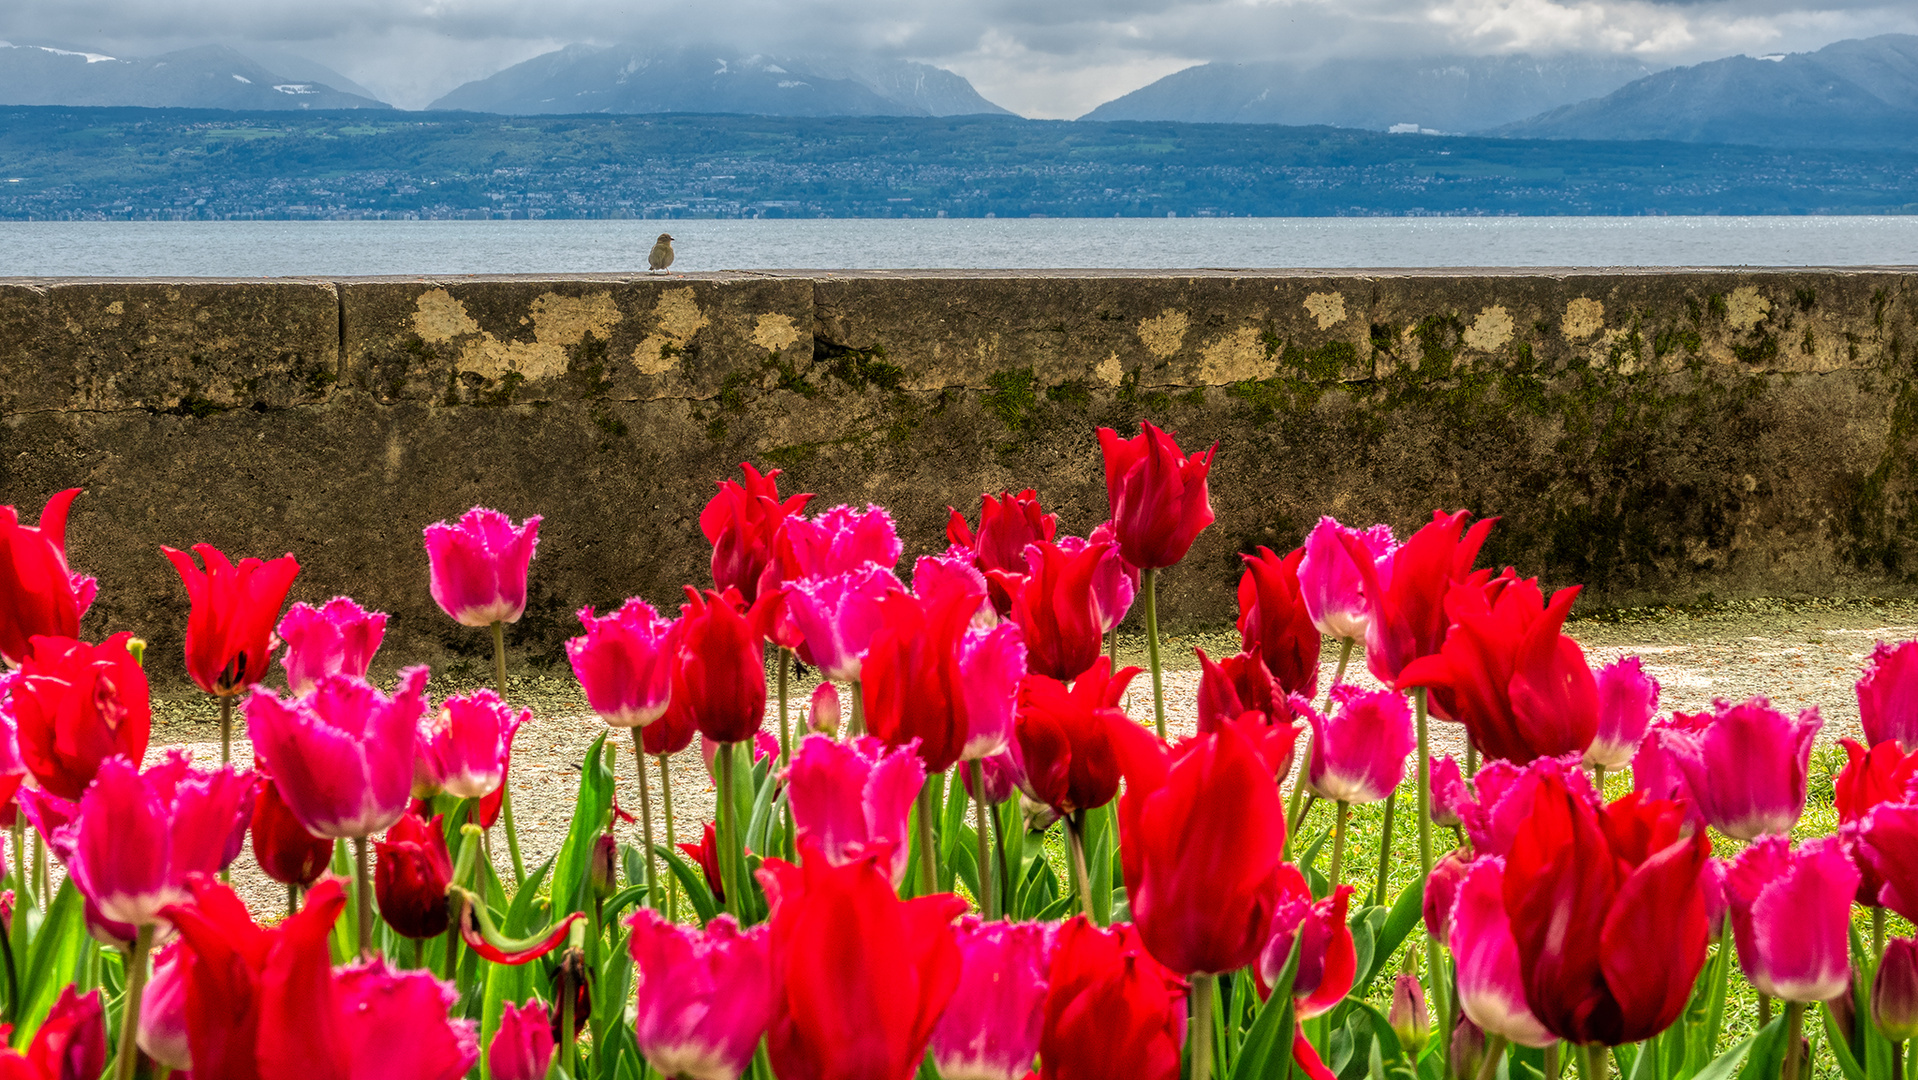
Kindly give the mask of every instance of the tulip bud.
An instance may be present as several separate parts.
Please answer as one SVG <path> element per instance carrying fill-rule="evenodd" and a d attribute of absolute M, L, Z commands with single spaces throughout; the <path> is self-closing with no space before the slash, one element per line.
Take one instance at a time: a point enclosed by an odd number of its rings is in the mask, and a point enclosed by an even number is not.
<path fill-rule="evenodd" d="M 488 1062 L 492 1076 L 498 1080 L 542 1080 L 546 1077 L 555 1047 L 550 1028 L 552 1022 L 546 1004 L 532 999 L 522 1008 L 510 1002 L 503 1007 L 498 1028 L 488 1051 Z"/>
<path fill-rule="evenodd" d="M 611 832 L 599 834 L 595 842 L 589 866 L 589 872 L 592 886 L 596 895 L 603 899 L 611 896 L 618 889 L 618 873 L 619 853 L 616 838 Z"/>
<path fill-rule="evenodd" d="M 424 939 L 444 934 L 449 924 L 448 893 L 453 868 L 438 815 L 428 823 L 406 814 L 388 831 L 386 839 L 375 842 L 376 855 L 374 879 L 375 894 L 382 917 L 396 931 L 409 938 Z"/>
<path fill-rule="evenodd" d="M 1415 1057 L 1431 1039 L 1431 1021 L 1422 985 L 1415 974 L 1401 974 L 1396 977 L 1388 1020 L 1401 1045 L 1408 1054 Z"/>
<path fill-rule="evenodd" d="M 174 1071 L 192 1068 L 188 1041 L 187 986 L 193 955 L 177 940 L 157 952 L 154 958 L 153 973 L 141 997 L 136 1038 L 139 1048 L 159 1063 Z"/>
<path fill-rule="evenodd" d="M 1453 907 L 1460 884 L 1470 869 L 1469 863 L 1454 852 L 1446 855 L 1435 864 L 1424 889 L 1422 913 L 1428 932 L 1441 942 L 1449 941 L 1451 935 Z"/>
<path fill-rule="evenodd" d="M 591 994 L 583 948 L 572 946 L 564 950 L 551 978 L 551 994 L 553 1002 L 550 1033 L 556 1043 L 564 1043 L 562 1032 L 566 999 L 570 995 L 572 1002 L 572 1036 L 577 1037 L 584 1028 L 591 1014 Z"/>
<path fill-rule="evenodd" d="M 1871 1001 L 1873 1020 L 1885 1037 L 1897 1043 L 1918 1037 L 1918 938 L 1893 938 L 1889 942 L 1873 983 Z"/>
<path fill-rule="evenodd" d="M 836 686 L 829 682 L 822 682 L 811 696 L 808 708 L 807 719 L 808 731 L 836 739 L 841 720 L 841 705 Z"/>
<path fill-rule="evenodd" d="M 1450 1048 L 1450 1060 L 1455 1076 L 1461 1080 L 1474 1080 L 1479 1071 L 1487 1049 L 1484 1033 L 1471 1019 L 1461 1013 L 1453 1033 Z"/>

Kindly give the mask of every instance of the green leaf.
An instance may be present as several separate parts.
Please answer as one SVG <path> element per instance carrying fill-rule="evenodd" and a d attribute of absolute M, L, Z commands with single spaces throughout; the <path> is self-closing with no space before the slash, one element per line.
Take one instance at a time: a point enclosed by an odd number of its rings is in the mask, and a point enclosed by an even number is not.
<path fill-rule="evenodd" d="M 1738 1080 L 1768 1080 L 1779 1075 L 1785 1052 L 1786 1017 L 1781 1014 L 1754 1035 L 1752 1045 L 1743 1067 L 1738 1073 Z M 1706 1080 L 1719 1080 L 1715 1076 Z"/>
<path fill-rule="evenodd" d="M 1360 966 L 1363 977 L 1355 986 L 1351 996 L 1362 998 L 1369 997 L 1372 985 L 1409 936 L 1419 925 L 1423 917 L 1422 907 L 1424 882 L 1421 878 L 1407 885 L 1386 914 L 1375 943 L 1370 969 Z"/>
<path fill-rule="evenodd" d="M 1053 903 L 1037 914 L 1037 921 L 1048 922 L 1064 918 L 1073 913 L 1076 905 L 1076 898 L 1068 893 L 1057 898 Z"/>
<path fill-rule="evenodd" d="M 555 857 L 550 857 L 533 869 L 524 883 L 519 887 L 507 912 L 503 926 L 503 932 L 510 937 L 524 937 L 539 925 L 550 925 L 549 920 L 542 919 L 537 925 L 533 920 L 539 886 L 554 865 Z"/>
<path fill-rule="evenodd" d="M 602 733 L 590 746 L 584 762 L 573 817 L 568 833 L 556 858 L 553 872 L 552 917 L 556 919 L 577 911 L 584 911 L 590 903 L 590 862 L 594 843 L 611 821 L 613 777 L 603 758 L 607 733 Z"/>
<path fill-rule="evenodd" d="M 656 844 L 655 849 L 681 884 L 681 888 L 693 906 L 702 926 L 706 925 L 719 913 L 720 907 L 706 883 L 702 871 L 691 866 L 680 852 L 673 850 L 662 844 Z"/>
<path fill-rule="evenodd" d="M 1355 970 L 1361 972 L 1369 972 L 1373 966 L 1375 951 L 1375 943 L 1371 925 L 1362 919 L 1354 919 L 1349 929 L 1352 936 L 1355 955 Z"/>
<path fill-rule="evenodd" d="M 1820 1007 L 1819 1011 L 1834 1055 L 1846 1080 L 1867 1080 L 1867 1071 L 1858 1061 L 1853 1053 L 1849 1042 L 1839 1030 L 1829 1007 Z"/>
<path fill-rule="evenodd" d="M 1090 897 L 1094 920 L 1098 925 L 1105 926 L 1111 923 L 1112 880 L 1111 867 L 1116 823 L 1112 804 L 1085 813 L 1085 852 L 1088 868 Z"/>
<path fill-rule="evenodd" d="M 23 1007 L 18 1010 L 12 1039 L 15 1049 L 24 1049 L 47 1016 L 63 988 L 81 978 L 88 948 L 96 947 L 86 931 L 83 900 L 69 877 L 62 882 L 28 949 L 28 959 L 21 976 Z"/>

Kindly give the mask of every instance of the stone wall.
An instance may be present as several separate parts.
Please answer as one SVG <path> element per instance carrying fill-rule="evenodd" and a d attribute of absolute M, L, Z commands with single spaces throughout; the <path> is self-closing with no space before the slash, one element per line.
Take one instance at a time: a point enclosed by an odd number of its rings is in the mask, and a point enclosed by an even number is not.
<path fill-rule="evenodd" d="M 1229 273 L 761 273 L 619 277 L 196 281 L 0 281 L 0 497 L 32 517 L 52 491 L 83 485 L 69 531 L 73 563 L 102 581 L 86 633 L 131 628 L 176 657 L 186 598 L 157 546 L 210 542 L 235 555 L 296 553 L 304 568 L 293 595 L 314 602 L 343 591 L 392 614 L 391 657 L 472 665 L 485 642 L 439 614 L 428 597 L 420 528 L 478 503 L 545 518 L 527 618 L 509 636 L 536 661 L 558 662 L 581 605 L 612 606 L 633 593 L 670 607 L 682 582 L 708 580 L 698 510 L 740 460 L 786 469 L 785 488 L 818 493 L 815 507 L 872 501 L 892 508 L 912 554 L 940 546 L 947 504 L 974 510 L 981 491 L 1035 485 L 1069 531 L 1086 531 L 1106 514 L 1095 427 L 1154 419 L 1191 446 L 1220 441 L 1211 492 L 1220 521 L 1163 582 L 1170 624 L 1227 623 L 1239 551 L 1295 546 L 1320 513 L 1411 529 L 1439 505 L 1502 515 L 1487 556 L 1557 584 L 1586 583 L 1585 607 L 1753 595 L 1918 594 L 1918 537 L 1913 531 L 1918 271 L 1808 271 Z"/>

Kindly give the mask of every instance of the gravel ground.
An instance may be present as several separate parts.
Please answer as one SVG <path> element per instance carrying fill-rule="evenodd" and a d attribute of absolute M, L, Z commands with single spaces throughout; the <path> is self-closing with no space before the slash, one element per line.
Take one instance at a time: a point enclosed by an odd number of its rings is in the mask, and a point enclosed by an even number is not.
<path fill-rule="evenodd" d="M 1875 641 L 1918 638 L 1918 602 L 1869 599 L 1834 601 L 1748 601 L 1691 609 L 1631 609 L 1573 621 L 1567 631 L 1584 645 L 1593 666 L 1635 653 L 1662 685 L 1661 712 L 1700 709 L 1717 697 L 1739 700 L 1761 694 L 1783 709 L 1818 708 L 1825 720 L 1824 742 L 1858 735 L 1854 682 Z M 593 739 L 607 729 L 591 713 L 570 674 L 526 674 L 509 680 L 512 703 L 534 710 L 534 718 L 517 736 L 511 784 L 523 854 L 529 867 L 559 849 L 570 821 L 580 762 Z M 1198 674 L 1194 646 L 1217 658 L 1238 650 L 1235 633 L 1171 636 L 1164 647 L 1169 728 L 1177 734 L 1193 731 Z M 171 746 L 185 746 L 200 763 L 218 761 L 217 709 L 207 697 L 185 696 L 156 700 L 151 761 Z M 676 837 L 695 840 L 714 811 L 714 790 L 694 742 L 694 746 L 671 759 Z M 248 851 L 234 867 L 233 882 L 257 913 L 274 915 L 284 910 L 285 891 L 259 873 Z M 622 733 L 608 743 L 616 746 L 621 806 L 636 813 L 639 800 L 630 738 Z M 1152 715 L 1150 677 L 1142 673 L 1134 682 L 1125 703 L 1129 714 L 1149 724 Z M 1460 729 L 1442 722 L 1433 727 L 1434 752 L 1463 753 Z M 1147 661 L 1143 635 L 1120 638 L 1120 659 L 1143 667 Z M 817 680 L 795 679 L 790 698 L 796 726 Z M 656 838 L 664 842 L 666 829 L 656 766 L 650 763 Z M 1358 649 L 1348 669 L 1348 679 L 1374 686 Z M 1329 685 L 1339 650 L 1329 645 L 1323 652 L 1321 687 Z M 252 758 L 242 732 L 236 732 L 234 759 L 244 764 Z M 508 855 L 502 837 L 495 837 L 494 858 L 504 866 Z M 435 685 L 436 695 L 460 688 Z M 637 841 L 638 826 L 623 826 Z M 768 704 L 776 731 L 776 705 Z"/>

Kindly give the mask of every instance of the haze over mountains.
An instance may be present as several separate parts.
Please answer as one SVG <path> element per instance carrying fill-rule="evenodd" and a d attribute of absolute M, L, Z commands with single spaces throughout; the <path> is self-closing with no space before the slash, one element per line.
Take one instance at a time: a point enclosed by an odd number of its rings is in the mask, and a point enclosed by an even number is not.
<path fill-rule="evenodd" d="M 294 57 L 274 70 L 230 48 L 214 44 L 147 58 L 123 58 L 74 49 L 0 43 L 0 104 L 33 105 L 182 107 L 247 110 L 391 108 L 341 76 L 312 62 Z"/>

